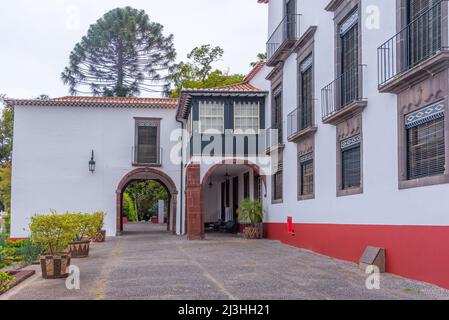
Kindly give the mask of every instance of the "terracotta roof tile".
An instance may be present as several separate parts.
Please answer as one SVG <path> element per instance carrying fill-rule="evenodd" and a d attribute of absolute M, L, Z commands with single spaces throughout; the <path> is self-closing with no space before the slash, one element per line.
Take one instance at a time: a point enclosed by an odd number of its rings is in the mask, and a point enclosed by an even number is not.
<path fill-rule="evenodd" d="M 244 82 L 243 82 L 241 83 L 240 83 L 229 85 L 219 87 L 211 88 L 203 89 L 205 88 L 195 89 L 185 89 L 182 91 L 187 92 L 231 92 L 229 93 L 236 92 L 244 92 L 248 91 L 249 92 L 260 91 L 259 89 L 248 83 Z"/>
<path fill-rule="evenodd" d="M 266 64 L 266 62 L 262 60 L 260 60 L 254 67 L 246 77 L 245 76 L 244 82 L 248 83 L 256 76 L 258 72 L 262 70 L 262 69 Z"/>
<path fill-rule="evenodd" d="M 83 107 L 100 107 L 123 108 L 143 108 L 166 109 L 175 109 L 178 103 L 178 99 L 164 98 L 138 98 L 96 97 L 68 96 L 46 100 L 35 100 L 31 99 L 27 100 L 13 99 L 6 99 L 6 104 L 13 106 L 40 106 Z"/>

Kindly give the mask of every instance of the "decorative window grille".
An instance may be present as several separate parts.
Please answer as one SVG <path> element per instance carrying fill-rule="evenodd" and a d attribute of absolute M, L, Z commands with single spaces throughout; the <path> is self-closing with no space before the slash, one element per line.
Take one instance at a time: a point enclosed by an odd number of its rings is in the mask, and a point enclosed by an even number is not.
<path fill-rule="evenodd" d="M 282 200 L 283 198 L 283 165 L 282 152 L 278 150 L 278 166 L 276 171 L 273 176 L 273 200 L 277 201 L 278 200 Z"/>
<path fill-rule="evenodd" d="M 299 162 L 301 178 L 300 191 L 300 196 L 304 196 L 313 195 L 314 191 L 314 165 L 313 154 L 307 154 L 299 158 Z"/>
<path fill-rule="evenodd" d="M 357 99 L 359 91 L 358 90 L 358 60 L 359 40 L 358 42 L 359 32 L 358 20 L 359 18 L 358 12 L 357 10 L 347 18 L 340 26 L 341 65 L 340 67 L 341 71 L 341 106 L 345 106 Z"/>
<path fill-rule="evenodd" d="M 272 117 L 272 130 L 278 130 L 278 143 L 281 144 L 283 143 L 283 135 L 282 114 L 282 107 L 283 109 L 282 102 L 282 87 L 277 87 L 273 92 L 273 96 Z M 276 144 L 272 140 L 273 145 Z"/>
<path fill-rule="evenodd" d="M 207 101 L 209 102 L 200 102 L 199 107 L 200 133 L 205 134 L 224 134 L 224 103 L 218 102 L 213 102 Z"/>
<path fill-rule="evenodd" d="M 407 133 L 407 172 L 409 180 L 417 179 L 427 177 L 444 174 L 445 170 L 445 137 L 444 133 L 445 129 L 444 123 L 445 117 L 444 112 L 445 106 L 442 101 L 433 105 L 429 106 L 407 115 L 405 120 Z"/>
<path fill-rule="evenodd" d="M 234 105 L 234 133 L 239 134 L 258 134 L 260 126 L 260 104 L 253 102 L 235 102 Z"/>
<path fill-rule="evenodd" d="M 342 189 L 345 190 L 353 188 L 357 188 L 361 186 L 361 136 L 357 134 L 357 136 L 347 139 L 341 142 L 341 149 L 342 173 Z"/>

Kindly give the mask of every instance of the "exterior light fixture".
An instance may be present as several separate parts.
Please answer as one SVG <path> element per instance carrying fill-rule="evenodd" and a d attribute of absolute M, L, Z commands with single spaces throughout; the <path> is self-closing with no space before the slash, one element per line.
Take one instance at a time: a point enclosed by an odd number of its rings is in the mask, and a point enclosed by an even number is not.
<path fill-rule="evenodd" d="M 92 150 L 91 160 L 89 162 L 89 170 L 92 174 L 93 173 L 95 172 L 96 164 L 94 157 L 94 150 Z"/>

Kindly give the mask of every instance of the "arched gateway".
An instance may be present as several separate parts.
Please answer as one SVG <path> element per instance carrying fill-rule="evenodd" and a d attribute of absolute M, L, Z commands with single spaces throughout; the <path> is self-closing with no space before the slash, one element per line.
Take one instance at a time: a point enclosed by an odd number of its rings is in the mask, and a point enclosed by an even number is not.
<path fill-rule="evenodd" d="M 117 203 L 117 207 L 116 232 L 119 236 L 123 230 L 122 213 L 123 193 L 131 182 L 137 181 L 152 180 L 160 182 L 166 189 L 169 194 L 169 206 L 168 211 L 169 213 L 167 227 L 168 231 L 176 232 L 176 223 L 177 201 L 178 192 L 175 184 L 171 178 L 165 173 L 159 170 L 152 168 L 137 168 L 123 177 L 118 186 L 116 191 Z"/>

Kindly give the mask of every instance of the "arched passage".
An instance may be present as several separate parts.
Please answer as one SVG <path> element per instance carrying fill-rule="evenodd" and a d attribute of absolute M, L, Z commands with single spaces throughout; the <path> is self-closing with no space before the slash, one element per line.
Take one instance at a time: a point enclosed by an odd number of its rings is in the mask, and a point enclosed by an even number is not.
<path fill-rule="evenodd" d="M 125 175 L 119 183 L 116 192 L 117 203 L 116 222 L 116 232 L 118 236 L 123 230 L 122 213 L 123 193 L 129 184 L 135 181 L 154 180 L 162 184 L 166 189 L 169 194 L 169 212 L 167 228 L 171 232 L 176 233 L 176 223 L 177 201 L 178 192 L 175 184 L 171 178 L 165 173 L 159 170 L 152 168 L 138 168 Z"/>
<path fill-rule="evenodd" d="M 230 160 L 226 160 L 211 166 L 201 180 L 200 175 L 200 163 L 191 164 L 187 167 L 186 188 L 187 217 L 186 222 L 187 224 L 188 238 L 193 240 L 204 239 L 204 224 L 209 221 L 204 221 L 207 200 L 210 201 L 205 195 L 208 187 L 208 184 L 212 176 L 219 174 L 220 170 L 223 170 L 223 167 L 228 167 L 232 170 L 241 170 L 242 168 L 251 169 L 254 173 L 254 175 L 260 178 L 261 184 L 261 197 L 265 197 L 267 192 L 266 175 L 259 166 L 248 161 Z M 242 181 L 239 182 L 237 178 L 236 183 L 241 185 Z"/>

